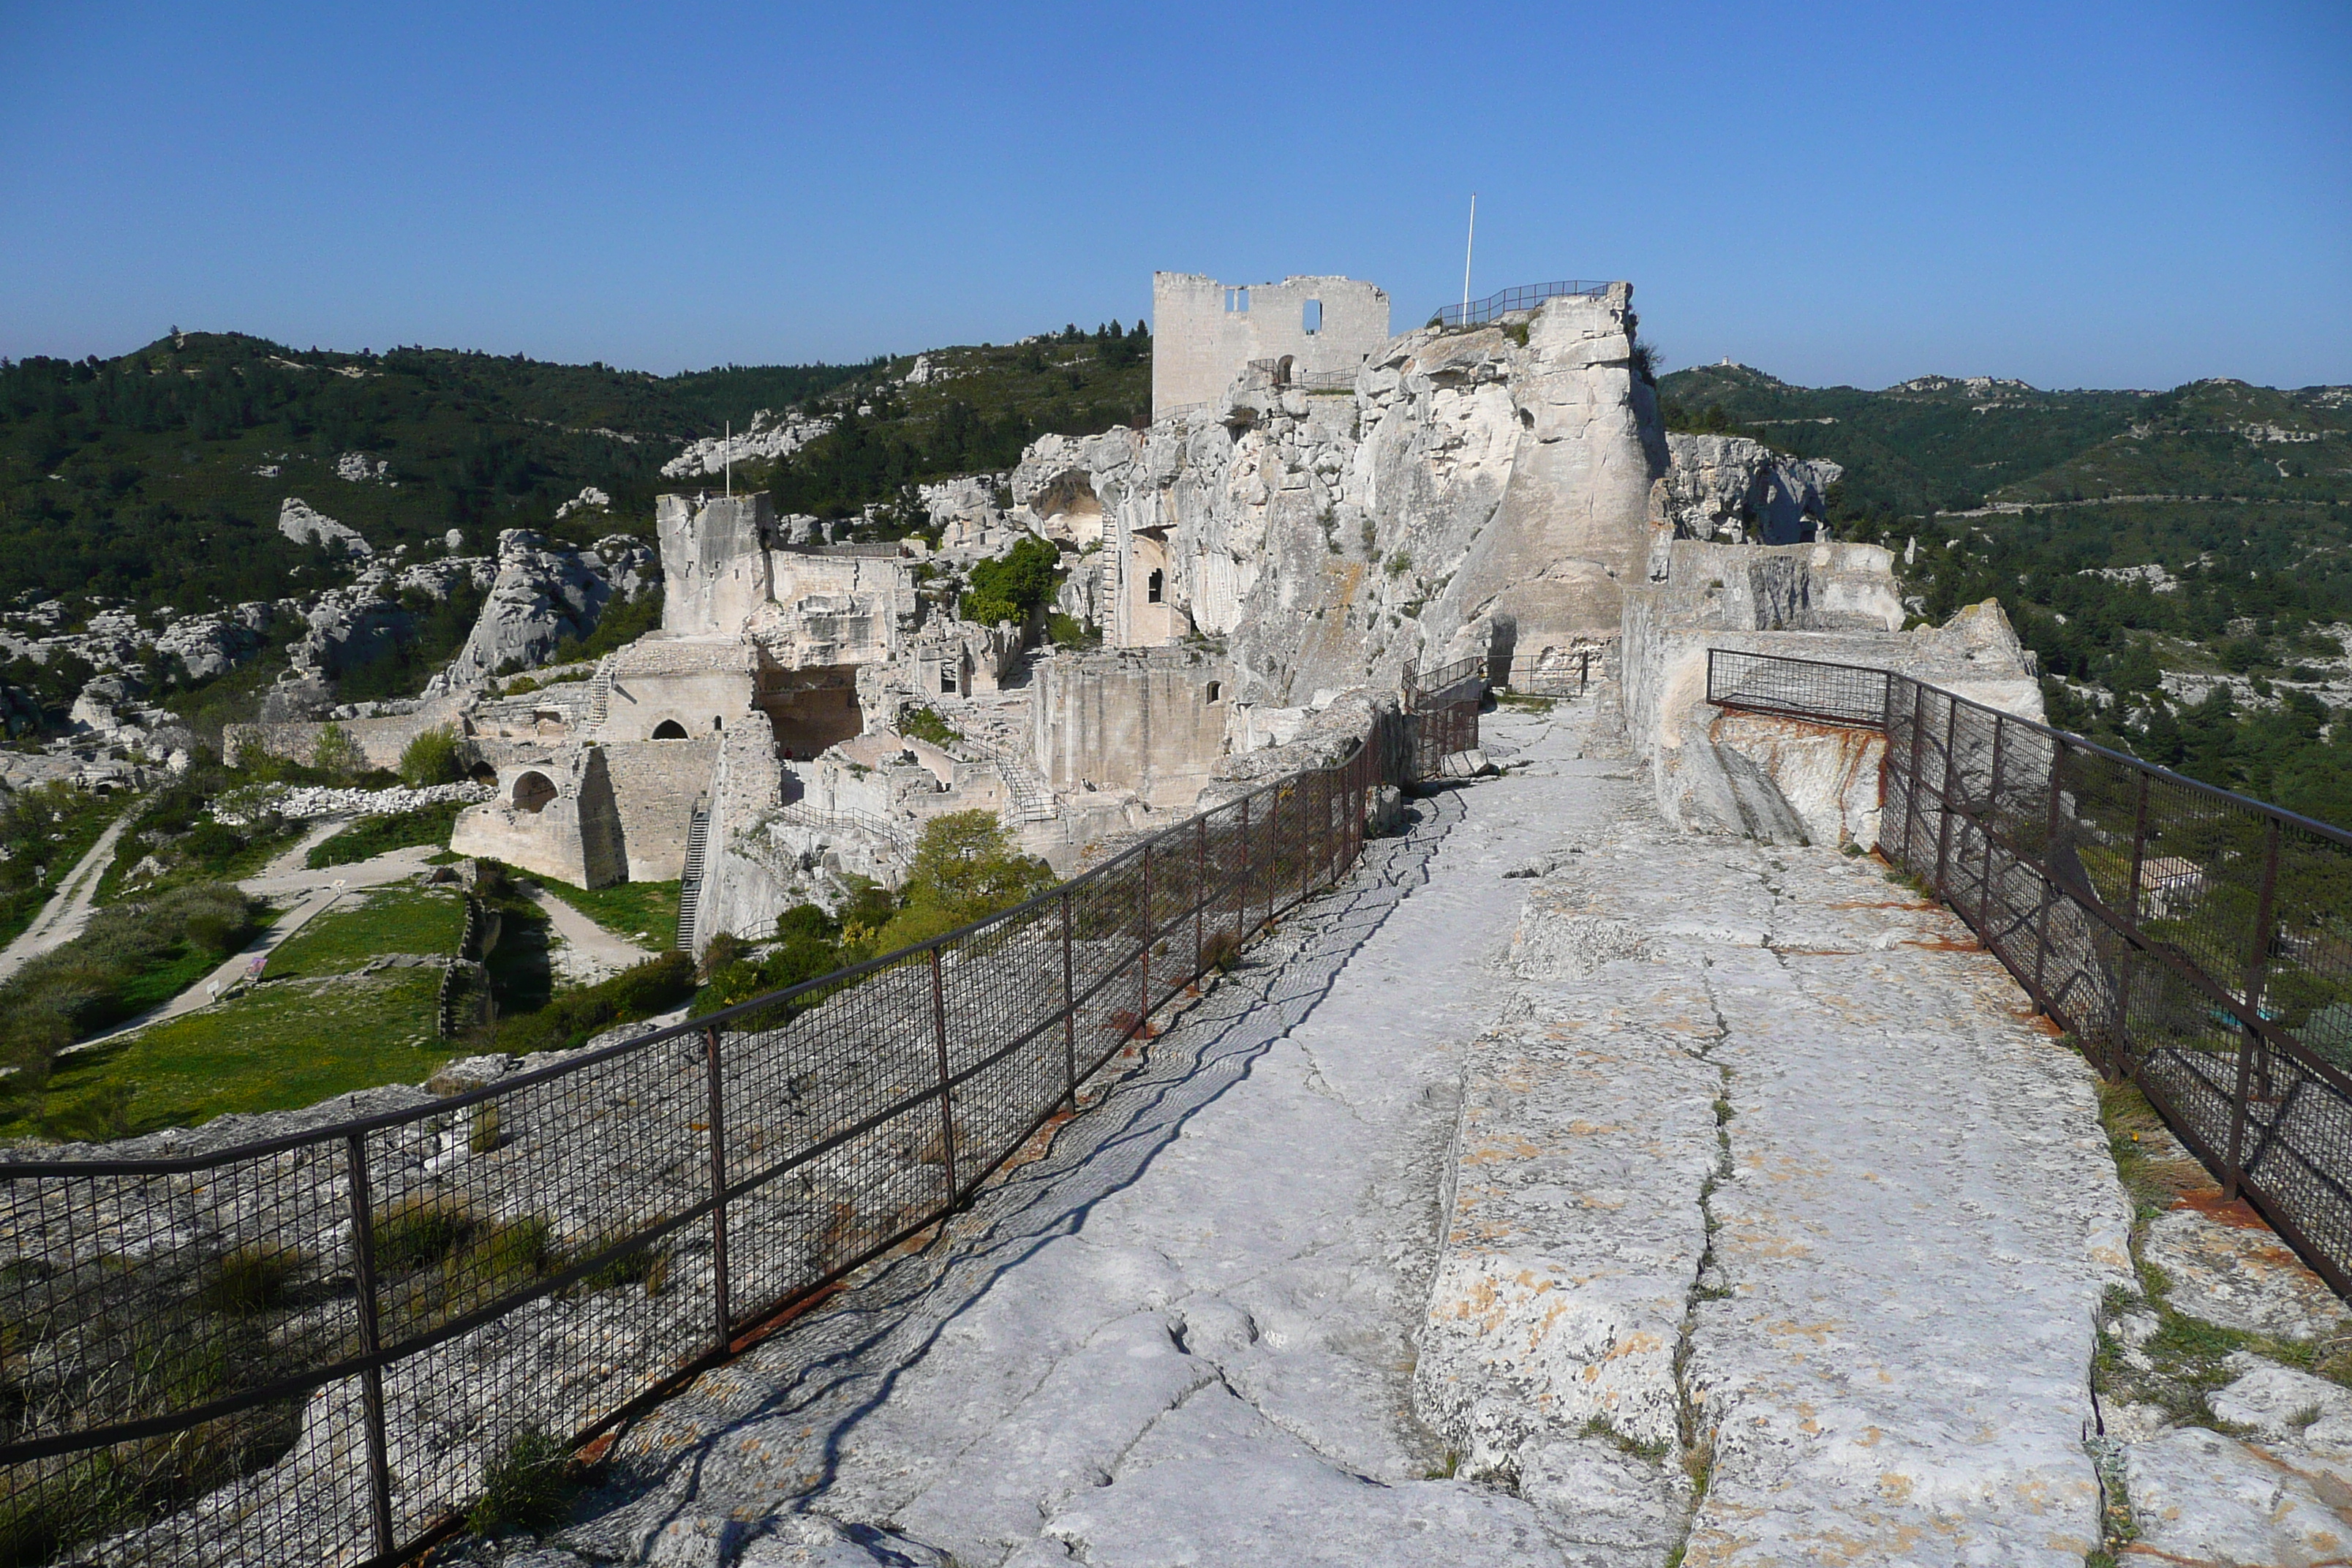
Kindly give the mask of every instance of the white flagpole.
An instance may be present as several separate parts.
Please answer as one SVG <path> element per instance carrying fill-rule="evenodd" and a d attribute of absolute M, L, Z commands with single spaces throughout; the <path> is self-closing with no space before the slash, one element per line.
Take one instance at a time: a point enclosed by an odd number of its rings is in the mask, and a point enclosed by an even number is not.
<path fill-rule="evenodd" d="M 1468 235 L 1465 240 L 1465 256 L 1463 300 L 1463 310 L 1465 321 L 1470 295 L 1471 264 L 1475 236 L 1476 194 L 1474 190 L 1471 195 Z"/>

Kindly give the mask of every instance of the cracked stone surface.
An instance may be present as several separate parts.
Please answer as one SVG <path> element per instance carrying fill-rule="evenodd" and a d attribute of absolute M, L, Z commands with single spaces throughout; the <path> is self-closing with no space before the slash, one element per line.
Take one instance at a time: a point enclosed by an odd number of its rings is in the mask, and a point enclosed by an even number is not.
<path fill-rule="evenodd" d="M 2084 1063 L 2026 1022 L 2022 994 L 1954 918 L 1889 886 L 1875 865 L 1831 852 L 1668 833 L 1633 789 L 1602 780 L 1605 816 L 1560 832 L 1498 967 L 1517 984 L 1468 1063 L 1456 1177 L 1417 1379 L 1423 1407 L 1479 1469 L 1514 1476 L 1583 1562 L 1659 1563 L 1687 1529 L 1685 1563 L 2078 1563 L 2098 1541 L 2098 1481 L 2083 1447 L 2095 1309 L 2106 1286 L 2129 1279 L 2128 1225 Z M 1614 1455 L 1615 1485 L 1539 1486 L 1566 1454 L 1588 1469 Z M 1688 1477 L 1706 1483 L 1693 1516 Z"/>
<path fill-rule="evenodd" d="M 588 1560 L 997 1564 L 1664 1563 L 2079 1563 L 2099 1541 L 2100 1485 L 2085 1447 L 2094 1321 L 2103 1292 L 2129 1279 L 2128 1224 L 2085 1064 L 2031 1022 L 2022 995 L 1953 917 L 1889 885 L 1873 861 L 1665 830 L 1591 703 L 1486 719 L 1506 775 L 1421 801 L 1407 836 L 1375 843 L 1359 878 L 1304 910 L 1094 1091 L 1092 1106 L 927 1247 L 889 1260 L 825 1309 L 709 1375 L 620 1438 L 608 1481 L 553 1545 Z M 2337 1411 L 2312 1389 L 2264 1373 L 2229 1396 L 2269 1447 L 2182 1432 L 2132 1445 L 2125 1462 L 2167 1540 L 2236 1542 L 2224 1498 L 2252 1497 L 2257 1470 L 2319 1477 L 2263 1494 L 2325 1511 Z M 2330 1525 L 2307 1510 L 2272 1526 L 2319 1552 Z"/>

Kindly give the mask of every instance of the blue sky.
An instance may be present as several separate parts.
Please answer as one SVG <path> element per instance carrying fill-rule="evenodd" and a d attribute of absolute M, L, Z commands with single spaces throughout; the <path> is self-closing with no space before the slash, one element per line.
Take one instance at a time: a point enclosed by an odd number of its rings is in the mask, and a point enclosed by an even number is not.
<path fill-rule="evenodd" d="M 1339 271 L 1388 287 L 1401 328 L 1460 292 L 1465 208 L 1480 193 L 1475 291 L 1567 276 L 1632 279 L 1645 329 L 1673 366 L 1730 356 L 1799 382 L 1878 385 L 1922 373 L 2017 374 L 2042 385 L 2166 385 L 2209 374 L 2286 385 L 2352 381 L 2352 6 L 2345 4 L 1402 6 L 1023 5 L 155 5 L 10 2 L 0 20 L 0 355 L 119 353 L 180 324 L 346 349 L 415 342 L 654 369 L 856 357 L 1146 315 L 1155 267 L 1248 280 Z"/>

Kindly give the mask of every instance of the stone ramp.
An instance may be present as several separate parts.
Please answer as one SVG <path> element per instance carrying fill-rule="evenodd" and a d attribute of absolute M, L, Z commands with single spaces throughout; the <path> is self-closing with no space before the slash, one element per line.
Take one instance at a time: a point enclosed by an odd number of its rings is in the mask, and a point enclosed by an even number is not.
<path fill-rule="evenodd" d="M 1564 1563 L 1535 1508 L 1505 1489 L 1451 1474 L 1447 1452 L 1411 1412 L 1412 1340 L 1424 1306 L 1463 1047 L 1492 1011 L 1490 959 L 1517 921 L 1523 885 L 1501 876 L 1591 795 L 1585 780 L 1557 774 L 1479 786 L 1514 805 L 1464 819 L 1465 796 L 1432 796 L 1408 837 L 1372 843 L 1365 869 L 1339 892 L 1308 905 L 1135 1059 L 1042 1158 L 1006 1175 L 929 1250 L 893 1261 L 822 1313 L 701 1381 L 614 1446 L 615 1478 L 563 1540 L 589 1556 L 686 1561 L 683 1543 L 752 1537 L 742 1561 L 819 1561 L 811 1552 L 951 1552 L 957 1564 L 1233 1563 L 1280 1560 L 1302 1563 Z M 866 1534 L 866 1545 L 805 1545 L 816 1521 Z"/>
<path fill-rule="evenodd" d="M 2336 1441 L 2335 1411 L 2298 1438 L 2307 1386 L 2266 1394 L 2292 1450 L 2178 1430 L 2105 1451 L 2091 1392 L 2097 1326 L 2133 1284 L 2129 1224 L 2087 1066 L 2028 1015 L 2023 996 L 1952 916 L 1893 885 L 1874 860 L 1666 831 L 1586 705 L 1486 719 L 1507 774 L 1423 801 L 1410 837 L 1374 844 L 1361 876 L 1290 919 L 1241 968 L 1099 1084 L 1088 1112 L 981 1196 L 943 1239 L 904 1256 L 625 1433 L 563 1546 L 593 1559 L 748 1564 L 1507 1564 L 2078 1563 L 2101 1544 L 2099 1451 L 2147 1491 L 2148 1543 L 2287 1528 L 2193 1523 L 2248 1487 L 2262 1458 Z"/>

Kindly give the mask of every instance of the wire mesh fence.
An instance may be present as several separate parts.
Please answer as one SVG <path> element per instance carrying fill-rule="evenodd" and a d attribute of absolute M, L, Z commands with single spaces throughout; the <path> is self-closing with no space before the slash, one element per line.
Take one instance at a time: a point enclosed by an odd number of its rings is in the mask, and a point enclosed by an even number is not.
<path fill-rule="evenodd" d="M 1340 765 L 1286 776 L 1160 835 L 1029 903 L 934 941 L 698 1020 L 567 1058 L 416 1107 L 188 1157 L 9 1160 L 0 1178 L 0 1550 L 13 1562 L 391 1563 L 452 1525 L 498 1468 L 531 1446 L 583 1444 L 880 1255 L 940 1222 L 1051 1119 L 1077 1108 L 1080 1085 L 1150 1028 L 1150 1016 L 1276 916 L 1346 875 L 1360 852 L 1367 792 L 1393 777 L 1389 744 L 1366 744 Z"/>
<path fill-rule="evenodd" d="M 1442 307 L 1432 318 L 1433 324 L 1446 327 L 1483 324 L 1516 311 L 1533 310 L 1547 299 L 1574 296 L 1604 297 L 1612 284 L 1606 281 L 1582 280 L 1560 280 L 1503 289 L 1482 300 Z"/>
<path fill-rule="evenodd" d="M 2352 1294 L 2352 834 L 2192 780 L 1897 674 L 1718 652 L 1710 658 L 1710 698 L 1723 704 L 1885 729 L 1880 848 L 1956 910 L 2049 1015 L 2064 1026 L 2108 1076 L 2134 1080 L 2232 1197 L 2247 1195 L 2335 1289 Z"/>

